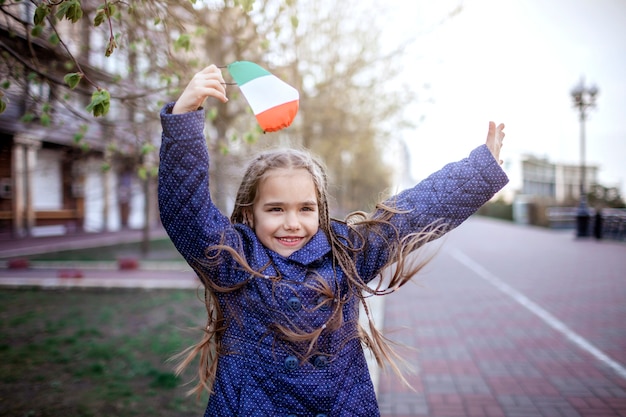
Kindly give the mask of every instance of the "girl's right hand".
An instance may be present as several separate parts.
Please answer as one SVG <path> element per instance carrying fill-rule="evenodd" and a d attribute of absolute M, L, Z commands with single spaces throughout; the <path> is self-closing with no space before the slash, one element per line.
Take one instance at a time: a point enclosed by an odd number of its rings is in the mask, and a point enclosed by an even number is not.
<path fill-rule="evenodd" d="M 210 65 L 194 75 L 194 76 L 176 102 L 172 110 L 172 114 L 179 114 L 198 110 L 206 99 L 208 97 L 214 97 L 224 103 L 228 101 L 225 92 L 225 83 L 220 69 L 214 65 Z"/>

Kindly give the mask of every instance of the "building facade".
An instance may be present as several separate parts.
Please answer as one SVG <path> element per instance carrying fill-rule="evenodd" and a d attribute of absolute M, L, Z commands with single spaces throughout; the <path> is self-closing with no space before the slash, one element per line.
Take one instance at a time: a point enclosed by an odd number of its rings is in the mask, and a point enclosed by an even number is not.
<path fill-rule="evenodd" d="M 582 167 L 579 165 L 572 165 L 553 163 L 547 160 L 528 156 L 522 160 L 522 195 L 535 196 L 552 200 L 557 204 L 572 204 L 576 202 L 580 199 L 580 190 L 582 179 Z M 593 165 L 587 165 L 585 168 L 585 188 L 588 192 L 593 185 L 597 184 L 598 167 Z"/>
<path fill-rule="evenodd" d="M 115 84 L 120 76 L 108 69 L 115 66 L 115 58 L 108 61 L 106 70 L 91 64 L 90 39 L 79 26 L 60 21 L 56 28 L 75 52 L 72 60 L 66 50 L 49 42 L 45 36 L 37 37 L 31 36 L 33 4 L 25 1 L 3 6 L 4 19 L 0 19 L 1 48 L 0 69 L 3 99 L 8 106 L 0 116 L 0 238 L 9 239 L 47 235 L 118 230 L 125 227 L 140 228 L 156 220 L 157 215 L 147 216 L 146 205 L 153 205 L 156 213 L 156 198 L 149 199 L 144 182 L 136 175 L 137 155 L 137 140 L 127 127 L 134 122 L 127 115 L 135 115 L 121 104 L 112 100 L 109 117 L 96 118 L 85 110 L 94 88 L 82 82 L 71 92 L 62 78 L 66 73 L 76 71 L 77 64 L 86 76 L 104 86 Z M 155 135 L 153 131 L 146 130 L 146 135 Z"/>
<path fill-rule="evenodd" d="M 551 162 L 548 160 L 526 155 L 521 161 L 521 175 L 522 181 L 521 190 L 515 197 L 513 204 L 513 214 L 516 222 L 523 224 L 550 225 L 550 212 L 554 213 L 560 210 L 569 213 L 574 211 L 579 202 L 582 178 L 582 167 L 578 165 L 563 164 Z M 585 165 L 585 189 L 588 193 L 598 182 L 598 167 L 594 165 Z"/>

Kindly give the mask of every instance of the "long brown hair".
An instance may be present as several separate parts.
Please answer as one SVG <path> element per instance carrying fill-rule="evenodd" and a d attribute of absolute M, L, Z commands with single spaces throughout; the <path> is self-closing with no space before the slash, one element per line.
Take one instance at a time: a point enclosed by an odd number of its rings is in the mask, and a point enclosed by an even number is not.
<path fill-rule="evenodd" d="M 330 331 L 340 328 L 343 324 L 342 311 L 350 296 L 357 296 L 368 318 L 369 333 L 358 325 L 358 331 L 352 337 L 358 337 L 365 346 L 371 350 L 379 366 L 389 363 L 393 370 L 408 384 L 403 377 L 397 362 L 400 358 L 391 347 L 389 342 L 375 326 L 366 301 L 367 296 L 383 295 L 395 291 L 411 279 L 429 260 L 416 262 L 407 255 L 446 232 L 446 224 L 436 223 L 401 238 L 399 232 L 391 222 L 392 217 L 403 212 L 394 208 L 393 201 L 377 204 L 373 214 L 358 212 L 350 213 L 343 222 L 360 237 L 356 240 L 364 243 L 372 233 L 386 240 L 390 249 L 389 260 L 382 270 L 389 269 L 390 273 L 389 279 L 379 282 L 377 287 L 371 288 L 361 279 L 355 264 L 356 255 L 366 249 L 365 245 L 353 247 L 331 227 L 331 221 L 340 221 L 331 218 L 328 203 L 328 181 L 325 167 L 320 160 L 307 151 L 291 149 L 281 149 L 261 153 L 248 165 L 237 193 L 234 209 L 230 218 L 232 223 L 248 223 L 261 181 L 277 169 L 306 169 L 310 174 L 316 190 L 319 210 L 319 227 L 326 235 L 330 243 L 334 270 L 341 269 L 345 275 L 348 285 L 347 297 L 337 297 L 326 281 L 319 277 L 309 284 L 322 294 L 335 301 L 331 317 L 326 328 Z M 205 286 L 205 302 L 208 318 L 203 339 L 197 344 L 180 353 L 176 358 L 182 359 L 176 369 L 178 375 L 199 355 L 198 383 L 188 392 L 200 395 L 204 391 L 211 393 L 221 347 L 221 337 L 225 329 L 225 316 L 217 302 L 216 293 L 236 291 L 246 285 L 246 282 L 227 288 L 221 287 L 204 275 L 200 265 L 195 268 Z M 275 329 L 283 339 L 305 347 L 304 357 L 311 356 L 323 329 L 310 331 L 290 329 L 276 324 Z M 219 262 L 220 252 L 226 251 L 252 276 L 264 279 L 278 279 L 252 269 L 243 255 L 228 245 L 217 245 L 206 250 L 208 264 Z M 387 238 L 391 229 L 393 238 Z"/>

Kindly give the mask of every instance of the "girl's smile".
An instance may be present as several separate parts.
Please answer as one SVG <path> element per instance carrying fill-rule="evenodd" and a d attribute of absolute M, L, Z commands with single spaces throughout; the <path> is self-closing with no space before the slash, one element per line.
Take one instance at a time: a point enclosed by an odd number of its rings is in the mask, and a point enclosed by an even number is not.
<path fill-rule="evenodd" d="M 257 191 L 257 197 L 253 205 L 251 226 L 263 245 L 283 256 L 287 257 L 304 246 L 317 233 L 319 226 L 319 216 L 316 189 L 310 173 L 305 169 L 287 169 L 282 168 L 272 170 L 267 177 L 260 182 Z"/>

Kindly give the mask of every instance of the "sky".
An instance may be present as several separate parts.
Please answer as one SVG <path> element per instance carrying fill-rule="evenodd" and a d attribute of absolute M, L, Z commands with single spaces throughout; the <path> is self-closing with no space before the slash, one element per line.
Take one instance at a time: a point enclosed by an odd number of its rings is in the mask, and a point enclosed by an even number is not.
<path fill-rule="evenodd" d="M 407 2 L 403 0 L 385 0 L 381 21 L 384 45 L 392 45 L 409 36 L 416 38 L 403 60 L 389 65 L 402 65 L 402 79 L 422 95 L 421 101 L 407 108 L 407 117 L 419 122 L 417 128 L 402 133 L 411 152 L 413 177 L 420 180 L 447 162 L 465 157 L 471 149 L 484 142 L 489 120 L 506 123 L 506 139 L 501 155 L 512 182 L 506 187 L 511 191 L 521 187 L 519 160 L 528 154 L 558 163 L 581 164 L 579 112 L 574 107 L 570 92 L 583 78 L 588 86 L 595 84 L 599 90 L 596 106 L 590 113 L 586 125 L 586 163 L 599 166 L 599 181 L 606 186 L 618 186 L 626 195 L 626 0 L 448 0 Z M 460 12 L 441 22 L 447 12 L 456 8 L 460 3 L 462 7 Z"/>

